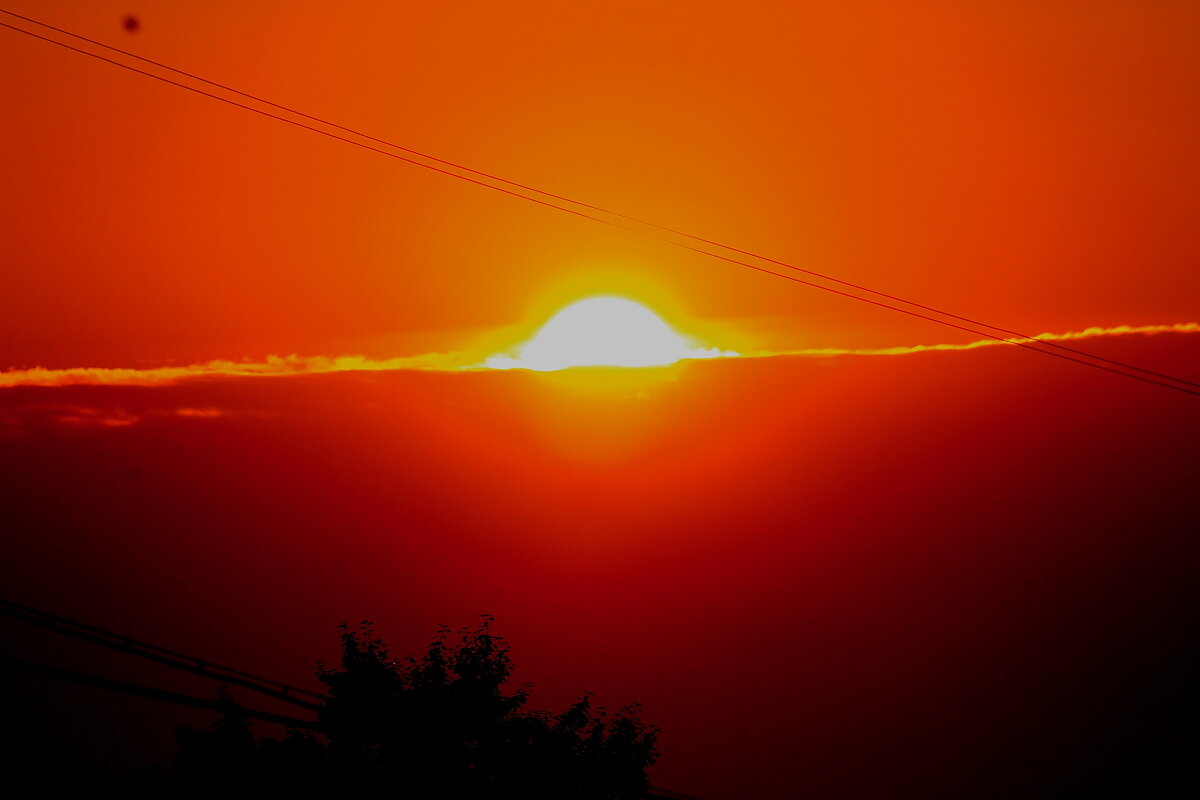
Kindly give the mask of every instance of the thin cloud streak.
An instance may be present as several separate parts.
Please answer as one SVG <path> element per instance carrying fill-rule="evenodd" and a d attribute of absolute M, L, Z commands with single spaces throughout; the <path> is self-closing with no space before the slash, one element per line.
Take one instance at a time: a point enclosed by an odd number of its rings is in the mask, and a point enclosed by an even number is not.
<path fill-rule="evenodd" d="M 24 386 L 54 387 L 88 385 L 101 386 L 160 386 L 195 380 L 230 378 L 274 377 L 368 371 L 435 371 L 448 372 L 489 369 L 475 358 L 461 353 L 439 353 L 388 359 L 374 359 L 359 355 L 347 355 L 338 357 L 270 356 L 261 361 L 243 361 L 215 360 L 192 365 L 159 367 L 146 369 L 85 367 L 61 369 L 33 368 L 0 372 L 0 388 Z M 1063 333 L 1044 333 L 1028 339 L 982 340 L 959 344 L 918 345 L 871 349 L 821 348 L 768 351 L 739 354 L 725 352 L 716 357 L 739 358 L 765 358 L 785 356 L 831 357 L 836 356 L 886 356 L 938 351 L 959 351 L 1037 341 L 1068 341 L 1113 336 L 1200 333 L 1200 322 L 1134 326 L 1095 327 Z"/>
<path fill-rule="evenodd" d="M 0 372 L 0 387 L 33 386 L 51 387 L 87 385 L 132 386 L 158 386 L 175 384 L 182 381 L 221 378 L 271 377 L 361 371 L 431 370 L 450 371 L 463 368 L 469 360 L 455 354 L 429 354 L 420 356 L 388 359 L 376 359 L 355 355 L 333 357 L 317 356 L 306 357 L 293 354 L 288 356 L 269 355 L 262 361 L 243 361 L 215 360 L 191 365 L 158 367 L 145 369 L 84 367 L 61 369 L 34 368 Z"/>
<path fill-rule="evenodd" d="M 994 346 L 1010 346 L 1041 341 L 1067 341 L 1138 334 L 1147 335 L 1166 333 L 1200 333 L 1200 322 L 1135 326 L 1125 325 L 1109 327 L 1092 326 L 1081 331 L 1073 331 L 1062 333 L 1042 333 L 1029 338 L 1015 337 L 1004 339 L 985 339 L 966 343 L 899 346 L 884 348 L 847 349 L 843 348 L 813 348 L 777 351 L 764 351 L 747 354 L 743 357 L 764 358 L 783 356 L 830 356 L 853 355 L 879 356 L 900 355 L 939 351 L 962 351 Z"/>
<path fill-rule="evenodd" d="M 136 425 L 152 418 L 179 418 L 191 420 L 211 420 L 235 415 L 245 416 L 254 412 L 228 410 L 210 406 L 198 407 L 142 408 L 135 412 L 124 405 L 90 405 L 78 403 L 37 403 L 11 408 L 0 414 L 0 435 L 10 434 L 31 428 L 51 426 L 82 429 L 97 428 L 124 428 Z"/>

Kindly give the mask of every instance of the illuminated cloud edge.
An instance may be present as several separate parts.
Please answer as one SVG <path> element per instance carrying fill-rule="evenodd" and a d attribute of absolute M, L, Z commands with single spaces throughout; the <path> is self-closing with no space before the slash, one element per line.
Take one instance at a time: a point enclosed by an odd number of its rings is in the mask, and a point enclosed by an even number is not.
<path fill-rule="evenodd" d="M 37 367 L 0 372 L 0 388 L 27 386 L 53 387 L 88 385 L 124 386 L 159 386 L 194 380 L 233 378 L 275 377 L 349 372 L 424 371 L 450 372 L 492 369 L 464 353 L 434 353 L 419 356 L 384 359 L 375 359 L 359 355 L 327 356 L 271 355 L 260 361 L 215 360 L 196 364 L 139 369 L 82 367 L 59 369 Z M 808 356 L 812 357 L 901 355 L 938 351 L 958 351 L 1036 341 L 1067 341 L 1103 337 L 1170 333 L 1185 334 L 1200 333 L 1200 322 L 1135 326 L 1094 327 L 1063 333 L 1044 333 L 1028 339 L 1015 338 L 1004 340 L 988 339 L 959 344 L 931 344 L 869 349 L 817 348 L 753 352 L 739 354 L 714 349 L 695 352 L 683 361 L 698 358 L 765 358 L 783 356 Z"/>

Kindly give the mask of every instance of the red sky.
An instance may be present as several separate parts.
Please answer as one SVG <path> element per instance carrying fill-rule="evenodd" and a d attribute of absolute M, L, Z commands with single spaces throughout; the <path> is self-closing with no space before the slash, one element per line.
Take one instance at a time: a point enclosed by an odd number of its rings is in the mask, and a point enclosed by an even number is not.
<path fill-rule="evenodd" d="M 887 356 L 799 356 L 684 364 L 649 382 L 619 378 L 583 385 L 527 373 L 379 371 L 283 377 L 222 375 L 142 386 L 33 386 L 0 380 L 0 470 L 12 597 L 177 649 L 302 683 L 343 618 L 373 617 L 398 651 L 418 650 L 435 626 L 495 613 L 538 703 L 551 708 L 590 688 L 613 705 L 636 698 L 665 733 L 656 783 L 703 796 L 929 797 L 1034 795 L 1142 770 L 1145 741 L 1169 753 L 1197 654 L 1186 633 L 1194 628 L 1197 399 L 1007 347 Z M 446 159 L 1030 334 L 1197 322 L 1200 299 L 1195 31 L 1200 9 L 1189 3 L 457 3 L 12 3 L 5 8 Z M 624 291 L 722 347 L 784 351 L 966 342 L 981 338 L 845 300 L 436 175 L 0 29 L 1 130 L 0 369 L 152 368 L 283 356 L 391 359 L 457 351 L 535 325 L 558 305 L 587 292 Z M 1182 332 L 1088 338 L 1079 347 L 1197 381 L 1200 335 Z M 123 728 L 131 752 L 171 727 L 166 713 L 144 709 Z M 109 745 L 76 720 L 77 747 L 94 755 Z M 6 627 L 7 646 L 37 649 Z"/>

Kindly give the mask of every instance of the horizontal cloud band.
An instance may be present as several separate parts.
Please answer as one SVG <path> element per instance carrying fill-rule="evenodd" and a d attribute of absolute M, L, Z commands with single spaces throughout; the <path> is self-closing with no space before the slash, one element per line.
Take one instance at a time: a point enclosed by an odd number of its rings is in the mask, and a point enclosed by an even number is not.
<path fill-rule="evenodd" d="M 240 361 L 216 360 L 192 365 L 155 367 L 145 369 L 88 367 L 56 369 L 38 367 L 0 372 L 0 387 L 35 386 L 46 387 L 84 385 L 147 386 L 168 385 L 187 380 L 227 378 L 286 376 L 342 372 L 415 370 L 454 371 L 487 368 L 462 353 L 435 353 L 412 357 L 376 359 L 355 355 L 334 357 L 270 356 L 261 361 Z M 1200 333 L 1200 322 L 1136 326 L 1095 327 L 1060 334 L 1044 333 L 1030 339 L 983 340 L 960 344 L 916 345 L 874 349 L 846 349 L 832 348 L 767 351 L 725 357 L 828 356 L 870 355 L 875 356 L 900 355 L 934 351 L 957 351 L 1035 341 L 1065 341 L 1136 334 L 1185 333 Z"/>

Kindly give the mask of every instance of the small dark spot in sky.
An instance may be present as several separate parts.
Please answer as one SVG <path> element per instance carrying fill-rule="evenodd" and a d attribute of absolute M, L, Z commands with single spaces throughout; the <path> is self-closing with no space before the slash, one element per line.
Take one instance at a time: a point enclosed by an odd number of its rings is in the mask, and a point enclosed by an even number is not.
<path fill-rule="evenodd" d="M 136 33 L 139 29 L 141 24 L 139 19 L 136 15 L 130 14 L 126 14 L 122 20 L 122 24 L 127 33 Z"/>

